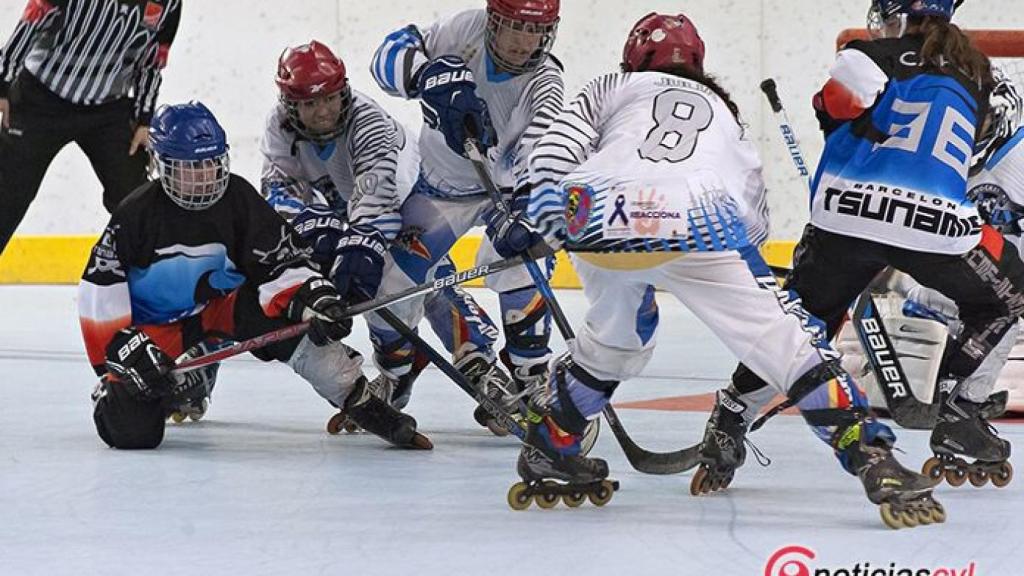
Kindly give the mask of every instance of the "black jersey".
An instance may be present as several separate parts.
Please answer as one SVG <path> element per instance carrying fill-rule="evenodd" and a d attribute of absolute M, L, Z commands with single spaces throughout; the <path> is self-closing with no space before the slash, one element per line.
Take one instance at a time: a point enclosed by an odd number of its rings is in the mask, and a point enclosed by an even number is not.
<path fill-rule="evenodd" d="M 277 214 L 248 182 L 236 175 L 231 175 L 226 193 L 216 204 L 202 211 L 183 210 L 168 197 L 158 180 L 145 184 L 125 199 L 113 214 L 98 243 L 94 246 L 80 285 L 79 304 L 81 326 L 92 365 L 102 365 L 106 346 L 116 331 L 130 325 L 166 324 L 199 314 L 210 300 L 225 296 L 247 283 L 256 289 L 263 312 L 270 317 L 280 317 L 295 291 L 309 278 L 319 276 L 307 263 L 308 251 L 290 225 Z"/>

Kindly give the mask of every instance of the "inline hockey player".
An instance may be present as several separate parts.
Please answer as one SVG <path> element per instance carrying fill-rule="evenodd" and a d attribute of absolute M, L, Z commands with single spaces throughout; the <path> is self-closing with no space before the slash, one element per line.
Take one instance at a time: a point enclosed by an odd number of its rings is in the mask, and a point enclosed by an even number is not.
<path fill-rule="evenodd" d="M 653 355 L 658 321 L 655 288 L 666 290 L 695 313 L 737 357 L 768 378 L 783 393 L 801 393 L 800 409 L 816 435 L 834 448 L 844 468 L 861 479 L 870 500 L 880 506 L 883 519 L 892 528 L 944 521 L 945 511 L 932 497 L 928 479 L 903 468 L 891 454 L 892 432 L 866 414 L 866 400 L 856 384 L 838 364 L 839 354 L 826 342 L 821 324 L 778 287 L 757 249 L 768 235 L 768 214 L 760 160 L 730 97 L 703 68 L 704 45 L 693 23 L 686 16 L 651 13 L 634 25 L 623 50 L 622 72 L 597 77 L 569 104 L 537 146 L 530 160 L 532 189 L 527 220 L 503 225 L 496 247 L 501 253 L 522 250 L 541 237 L 553 248 L 565 247 L 570 253 L 591 306 L 569 354 L 554 362 L 547 397 L 537 402 L 517 467 L 522 480 L 509 491 L 509 504 L 524 509 L 532 499 L 546 508 L 562 495 L 567 505 L 578 505 L 582 493 L 593 493 L 599 505 L 608 495 L 606 461 L 577 455 L 578 437 L 588 419 L 597 417 L 621 381 L 638 375 Z M 739 419 L 743 404 L 731 394 L 720 392 L 713 419 L 724 423 Z M 692 491 L 702 492 L 726 485 L 731 478 L 706 465 L 694 477 Z M 730 455 L 736 448 L 727 436 L 711 447 Z"/>
<path fill-rule="evenodd" d="M 953 430 L 956 438 L 946 438 L 947 451 L 998 456 L 990 464 L 1002 463 L 1009 457 L 1009 444 L 995 436 L 976 410 L 960 394 L 963 384 L 1024 311 L 1024 269 L 1016 249 L 990 226 L 983 225 L 974 202 L 967 196 L 967 180 L 976 138 L 986 115 L 993 80 L 989 61 L 952 22 L 954 0 L 872 0 L 868 24 L 874 40 L 850 42 L 838 53 L 825 86 L 812 100 L 827 142 L 812 184 L 811 218 L 794 253 L 794 266 L 785 287 L 799 295 L 807 311 L 825 321 L 829 338 L 834 337 L 852 301 L 882 270 L 892 266 L 957 303 L 962 329 L 948 340 L 939 370 L 942 425 L 934 440 Z M 744 402 L 743 418 L 725 426 L 717 416 L 723 412 L 720 404 L 710 419 L 704 441 L 712 457 L 716 440 L 728 436 L 737 447 L 734 459 L 715 458 L 719 466 L 738 467 L 743 461 L 742 443 L 748 425 L 768 400 L 768 380 L 742 364 L 734 372 L 730 388 L 721 392 Z"/>
<path fill-rule="evenodd" d="M 974 486 L 982 486 L 991 479 L 996 486 L 1004 486 L 1012 479 L 1012 467 L 1007 460 L 1011 450 L 1008 441 L 999 438 L 988 423 L 988 411 L 996 403 L 990 400 L 1000 373 L 1017 339 L 1020 324 L 1016 321 L 974 373 L 965 379 L 957 396 L 946 398 L 945 416 L 936 423 L 929 443 L 936 456 L 924 464 L 923 472 L 936 480 L 946 479 L 951 485 L 959 486 L 969 479 Z M 1024 217 L 1024 146 L 1019 145 L 1024 138 L 1024 131 L 1019 130 L 1023 107 L 1021 98 L 1009 77 L 994 69 L 996 83 L 991 95 L 989 112 L 976 148 L 975 165 L 968 180 L 968 196 L 976 205 L 983 220 L 1001 233 L 1008 243 L 1019 252 L 1021 245 L 1020 219 Z M 895 283 L 896 292 L 908 299 L 902 308 L 905 315 L 928 318 L 948 324 L 949 333 L 955 336 L 961 330 L 956 303 L 935 290 L 924 287 L 902 274 Z M 963 438 L 976 440 L 970 444 L 961 444 Z M 961 456 L 974 458 L 975 462 L 968 463 Z"/>
<path fill-rule="evenodd" d="M 360 355 L 341 341 L 351 330 L 351 321 L 344 316 L 345 301 L 330 283 L 308 265 L 308 252 L 295 232 L 243 178 L 230 173 L 226 135 L 211 112 L 200 102 L 162 107 L 155 116 L 150 135 L 158 179 L 137 189 L 116 210 L 92 253 L 79 289 L 81 326 L 90 362 L 101 379 L 94 392 L 94 420 L 100 437 L 113 448 L 155 448 L 162 441 L 166 416 L 183 405 L 207 399 L 216 373 L 215 366 L 183 374 L 172 373 L 175 357 L 193 358 L 228 338 L 247 339 L 295 322 L 310 321 L 306 335 L 267 346 L 253 353 L 260 359 L 285 362 L 331 404 L 345 409 L 360 426 L 397 445 L 429 447 L 429 441 L 417 433 L 415 421 L 369 393 Z"/>
<path fill-rule="evenodd" d="M 424 29 L 414 24 L 389 34 L 375 53 L 370 70 L 380 87 L 390 95 L 420 101 L 426 122 L 420 136 L 421 164 L 419 178 L 401 210 L 403 228 L 401 234 L 410 249 L 395 253 L 395 261 L 413 283 L 422 282 L 428 270 L 471 228 L 498 216 L 464 151 L 466 136 L 474 136 L 488 153 L 497 184 L 508 190 L 512 206 L 522 208 L 527 200 L 527 157 L 562 105 L 563 91 L 560 65 L 550 54 L 559 21 L 559 0 L 488 0 L 486 10 L 469 10 L 447 17 Z M 500 355 L 516 383 L 513 398 L 528 394 L 545 380 L 549 356 L 550 318 L 544 301 L 525 268 L 520 267 L 487 277 L 486 285 L 499 293 L 505 344 Z M 478 264 L 496 259 L 490 239 L 485 239 L 477 256 Z M 389 285 L 387 291 L 406 287 Z"/>
<path fill-rule="evenodd" d="M 400 208 L 416 180 L 419 158 L 415 142 L 407 140 L 404 128 L 371 99 L 350 87 L 344 63 L 327 46 L 315 41 L 286 50 L 279 59 L 276 80 L 281 98 L 269 115 L 261 146 L 264 158 L 261 190 L 272 206 L 294 225 L 300 236 L 314 249 L 312 258 L 324 273 L 331 273 L 343 297 L 351 301 L 376 295 L 383 279 L 404 273 L 394 266 L 393 253 L 417 248 L 403 241 Z M 492 396 L 505 396 L 511 379 L 499 368 L 489 369 L 496 359 L 492 347 L 499 331 L 467 292 L 452 286 L 425 298 L 411 299 L 390 307 L 401 320 L 414 327 L 425 311 L 433 329 L 454 358 L 453 363 L 484 386 Z M 412 383 L 428 362 L 374 313 L 367 316 L 375 349 L 374 360 L 382 374 L 370 386 L 398 409 L 404 408 L 410 397 Z M 445 276 L 455 271 L 451 262 L 445 254 L 427 275 Z M 508 433 L 493 423 L 491 430 L 502 435 Z M 494 421 L 481 418 L 481 425 Z M 490 375 L 481 381 L 481 371 Z M 333 428 L 343 419 L 335 418 Z M 487 414 L 480 408 L 475 415 Z"/>

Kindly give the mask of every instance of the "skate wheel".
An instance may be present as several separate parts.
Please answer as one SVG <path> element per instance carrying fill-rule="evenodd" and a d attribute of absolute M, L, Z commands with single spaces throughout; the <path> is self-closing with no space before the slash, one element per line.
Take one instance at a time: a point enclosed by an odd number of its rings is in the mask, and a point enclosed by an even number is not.
<path fill-rule="evenodd" d="M 938 485 L 942 480 L 944 476 L 944 471 L 941 461 L 934 457 L 931 457 L 926 461 L 922 467 L 922 474 L 930 479 L 933 485 Z"/>
<path fill-rule="evenodd" d="M 181 412 L 174 412 L 169 416 L 174 423 L 179 424 L 183 422 L 186 418 L 185 414 Z"/>
<path fill-rule="evenodd" d="M 936 501 L 932 501 L 931 516 L 934 523 L 944 523 L 946 520 L 946 514 L 944 508 L 940 503 Z"/>
<path fill-rule="evenodd" d="M 690 484 L 690 493 L 694 496 L 699 496 L 706 493 L 708 490 L 707 484 L 708 474 L 708 470 L 705 465 L 701 465 L 694 474 Z"/>
<path fill-rule="evenodd" d="M 904 509 L 897 511 L 897 513 L 901 519 L 904 526 L 909 527 L 917 527 L 920 523 L 917 511 L 913 509 Z"/>
<path fill-rule="evenodd" d="M 945 470 L 945 479 L 948 484 L 954 487 L 962 486 L 967 480 L 967 475 L 966 471 L 958 467 L 952 467 Z"/>
<path fill-rule="evenodd" d="M 993 485 L 999 488 L 1007 486 L 1011 481 L 1013 477 L 1013 467 L 1008 461 L 1004 461 L 1000 466 L 998 471 L 990 475 L 990 479 Z"/>
<path fill-rule="evenodd" d="M 603 506 L 611 500 L 615 490 L 614 483 L 604 479 L 595 491 L 587 495 L 592 504 L 599 507 Z"/>
<path fill-rule="evenodd" d="M 580 506 L 587 498 L 585 494 L 577 492 L 569 494 L 563 494 L 562 499 L 565 505 L 571 508 L 576 508 Z"/>
<path fill-rule="evenodd" d="M 971 484 L 975 487 L 981 487 L 988 483 L 989 475 L 984 471 L 972 471 L 968 473 L 968 478 Z"/>
<path fill-rule="evenodd" d="M 929 509 L 920 509 L 916 511 L 917 520 L 920 525 L 928 525 L 934 523 L 933 512 Z"/>
<path fill-rule="evenodd" d="M 429 438 L 420 433 L 415 433 L 409 444 L 410 448 L 421 450 L 432 450 L 434 446 Z"/>
<path fill-rule="evenodd" d="M 510 487 L 507 496 L 507 502 L 512 509 L 519 511 L 526 510 L 529 506 L 532 500 L 531 496 L 528 494 L 527 485 L 522 482 L 518 482 Z"/>
<path fill-rule="evenodd" d="M 556 506 L 560 499 L 559 495 L 554 491 L 558 489 L 558 484 L 552 481 L 543 481 L 543 491 L 534 495 L 534 499 L 537 506 L 543 509 L 551 509 Z"/>
<path fill-rule="evenodd" d="M 492 419 L 489 419 L 486 424 L 486 426 L 491 433 L 496 436 L 501 437 L 509 436 L 509 432 L 505 428 L 498 424 L 496 420 Z"/>
<path fill-rule="evenodd" d="M 340 412 L 332 416 L 326 424 L 326 430 L 331 435 L 335 435 L 339 434 L 347 422 L 347 417 L 344 413 Z"/>
<path fill-rule="evenodd" d="M 903 527 L 901 522 L 898 516 L 894 514 L 890 503 L 884 501 L 879 508 L 880 515 L 882 520 L 885 525 L 892 529 L 899 529 Z"/>

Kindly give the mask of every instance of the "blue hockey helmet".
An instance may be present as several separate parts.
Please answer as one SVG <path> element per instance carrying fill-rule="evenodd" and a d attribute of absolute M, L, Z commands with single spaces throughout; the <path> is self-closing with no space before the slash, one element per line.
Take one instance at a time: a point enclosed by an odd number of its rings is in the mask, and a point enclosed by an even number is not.
<path fill-rule="evenodd" d="M 964 0 L 872 0 L 868 13 L 867 24 L 868 29 L 874 33 L 883 30 L 886 23 L 895 18 L 899 18 L 899 23 L 901 32 L 906 29 L 906 18 L 911 17 L 937 17 L 948 21 L 952 19 L 953 13 Z"/>
<path fill-rule="evenodd" d="M 226 192 L 229 178 L 228 146 L 225 132 L 210 110 L 200 102 L 193 101 L 186 104 L 166 105 L 156 111 L 149 131 L 151 148 L 157 171 L 164 190 L 177 205 L 187 210 L 203 210 L 215 204 Z"/>

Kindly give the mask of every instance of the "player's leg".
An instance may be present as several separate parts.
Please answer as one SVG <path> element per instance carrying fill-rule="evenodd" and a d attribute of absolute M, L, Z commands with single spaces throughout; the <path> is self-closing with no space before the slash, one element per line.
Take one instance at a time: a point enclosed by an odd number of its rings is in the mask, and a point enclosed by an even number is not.
<path fill-rule="evenodd" d="M 103 187 L 103 203 L 108 212 L 112 212 L 122 200 L 136 188 L 147 181 L 148 153 L 143 149 L 138 149 L 134 155 L 128 155 L 133 133 L 128 102 L 126 102 L 110 106 L 110 109 L 90 114 L 80 124 L 75 140 L 88 158 Z"/>
<path fill-rule="evenodd" d="M 697 315 L 744 364 L 793 400 L 816 435 L 834 449 L 845 470 L 860 477 L 870 501 L 883 506 L 883 511 L 895 508 L 898 522 L 918 520 L 918 509 L 929 511 L 926 520 L 932 521 L 931 510 L 941 510 L 930 497 L 930 482 L 922 476 L 903 468 L 891 454 L 895 436 L 888 428 L 868 416 L 867 399 L 857 384 L 838 364 L 839 355 L 825 340 L 823 325 L 776 286 L 768 268 L 754 247 L 748 246 L 736 252 L 694 254 L 659 267 L 662 277 L 658 284 L 664 286 Z M 720 488 L 731 479 L 732 471 L 710 458 L 695 476 L 691 491 L 700 493 Z M 745 407 L 720 394 L 716 411 L 742 414 Z"/>
<path fill-rule="evenodd" d="M 933 431 L 930 444 L 936 456 L 926 463 L 925 471 L 935 479 L 946 478 L 951 484 L 959 485 L 969 478 L 974 485 L 982 485 L 990 479 L 1001 487 L 1012 479 L 1012 469 L 1007 461 L 1011 451 L 1009 442 L 999 437 L 985 417 L 986 402 L 995 383 L 994 379 L 969 380 L 1017 322 L 1024 309 L 1024 267 L 1014 246 L 1004 241 L 998 233 L 986 227 L 981 244 L 963 256 L 925 255 L 898 252 L 898 266 L 923 285 L 937 290 L 953 301 L 959 311 L 960 331 L 949 339 L 940 365 L 938 386 L 940 406 L 938 420 Z M 967 462 L 961 456 L 973 458 L 975 462 Z"/>

